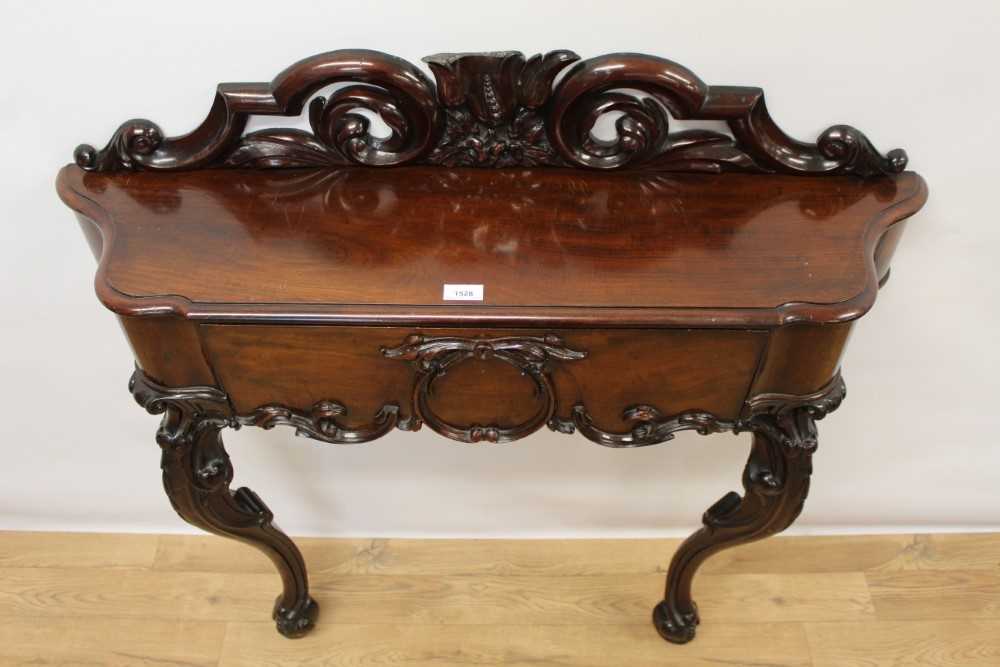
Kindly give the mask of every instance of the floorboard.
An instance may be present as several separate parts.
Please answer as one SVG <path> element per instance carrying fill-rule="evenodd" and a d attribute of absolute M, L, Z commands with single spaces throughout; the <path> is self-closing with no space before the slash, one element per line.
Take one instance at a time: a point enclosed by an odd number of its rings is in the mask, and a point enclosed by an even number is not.
<path fill-rule="evenodd" d="M 704 622 L 695 641 L 682 647 L 663 643 L 649 623 L 650 609 L 661 596 L 665 571 L 678 540 L 524 540 L 298 539 L 309 566 L 314 593 L 322 608 L 318 628 L 307 638 L 291 641 L 278 636 L 268 615 L 280 583 L 269 561 L 254 550 L 219 538 L 196 536 L 0 532 L 0 665 L 404 665 L 643 666 L 647 665 L 832 666 L 935 665 L 1000 666 L 1000 534 L 781 537 L 723 552 L 708 561 L 695 581 L 695 594 Z"/>

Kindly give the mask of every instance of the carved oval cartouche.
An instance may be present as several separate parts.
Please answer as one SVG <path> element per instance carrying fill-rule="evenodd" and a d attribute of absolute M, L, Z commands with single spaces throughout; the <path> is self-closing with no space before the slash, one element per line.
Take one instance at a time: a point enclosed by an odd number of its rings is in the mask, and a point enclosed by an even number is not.
<path fill-rule="evenodd" d="M 587 353 L 567 348 L 559 336 L 551 334 L 540 337 L 525 336 L 493 338 L 432 337 L 414 334 L 407 337 L 398 347 L 381 349 L 386 358 L 410 361 L 416 369 L 413 392 L 412 414 L 440 434 L 455 440 L 471 443 L 484 441 L 494 443 L 510 442 L 529 435 L 550 421 L 555 413 L 556 399 L 549 374 L 549 366 L 553 360 L 574 360 L 584 358 Z M 457 365 L 470 360 L 494 360 L 507 363 L 532 380 L 539 407 L 533 416 L 523 423 L 512 426 L 472 424 L 459 426 L 442 419 L 431 407 L 429 399 L 436 381 Z"/>

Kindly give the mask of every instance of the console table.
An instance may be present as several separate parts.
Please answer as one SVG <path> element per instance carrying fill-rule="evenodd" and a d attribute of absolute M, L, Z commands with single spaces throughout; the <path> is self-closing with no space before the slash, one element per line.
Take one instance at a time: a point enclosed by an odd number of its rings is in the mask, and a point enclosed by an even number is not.
<path fill-rule="evenodd" d="M 861 132 L 847 125 L 830 126 L 813 144 L 791 139 L 771 120 L 758 87 L 710 86 L 679 64 L 647 55 L 614 54 L 583 60 L 566 50 L 526 58 L 519 52 L 440 54 L 424 59 L 436 81 L 409 62 L 373 50 L 328 52 L 293 64 L 269 83 L 221 84 L 206 120 L 189 134 L 169 138 L 149 120 L 125 121 L 102 150 L 82 144 L 58 177 L 58 193 L 76 214 L 98 262 L 96 294 L 119 318 L 136 356 L 129 389 L 142 408 L 164 417 L 157 432 L 165 490 L 178 514 L 197 527 L 258 547 L 272 559 L 284 582 L 272 614 L 282 635 L 306 634 L 317 617 L 302 556 L 255 491 L 229 488 L 234 472 L 220 436 L 225 427 L 290 425 L 300 434 L 328 443 L 353 444 L 424 426 L 461 443 L 506 443 L 545 427 L 620 449 L 664 442 L 680 431 L 753 433 L 742 495 L 730 491 L 704 513 L 703 524 L 672 556 L 664 599 L 653 611 L 654 626 L 667 641 L 689 642 L 699 621 L 690 583 L 700 564 L 717 551 L 782 531 L 799 515 L 808 492 L 817 421 L 839 406 L 846 392 L 838 364 L 853 323 L 872 307 L 907 218 L 922 207 L 928 192 L 900 149 L 881 155 Z M 278 127 L 244 132 L 249 116 L 298 116 L 307 104 L 310 130 Z M 669 131 L 674 118 L 716 121 L 720 130 Z M 613 120 L 614 138 L 600 139 L 593 127 L 603 117 Z M 389 131 L 377 135 L 360 109 L 380 115 Z"/>

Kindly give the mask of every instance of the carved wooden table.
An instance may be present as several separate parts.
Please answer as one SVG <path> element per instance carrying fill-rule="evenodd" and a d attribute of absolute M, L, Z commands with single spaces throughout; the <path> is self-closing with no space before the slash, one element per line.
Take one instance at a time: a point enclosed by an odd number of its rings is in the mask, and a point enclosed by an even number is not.
<path fill-rule="evenodd" d="M 883 157 L 855 128 L 834 125 L 813 144 L 791 140 L 770 120 L 759 88 L 707 85 L 677 63 L 649 56 L 614 54 L 583 61 L 567 50 L 525 59 L 520 53 L 444 54 L 427 58 L 436 86 L 414 65 L 376 51 L 335 51 L 300 61 L 267 84 L 222 84 L 206 121 L 190 134 L 169 139 L 149 120 L 124 122 L 103 150 L 81 145 L 58 179 L 59 195 L 75 211 L 99 263 L 95 287 L 102 302 L 119 316 L 138 363 L 129 386 L 139 405 L 163 417 L 158 433 L 165 489 L 177 513 L 197 527 L 249 543 L 271 556 L 284 582 L 273 612 L 280 632 L 291 637 L 306 633 L 317 616 L 302 557 L 254 491 L 229 488 L 234 472 L 219 435 L 224 427 L 291 425 L 301 434 L 329 443 L 359 443 L 424 425 L 458 442 L 510 442 L 545 427 L 612 447 L 636 447 L 667 441 L 679 430 L 753 432 L 742 495 L 729 492 L 705 512 L 702 526 L 673 555 L 663 601 L 653 611 L 654 626 L 670 642 L 689 641 L 699 620 L 690 587 L 697 567 L 714 552 L 784 530 L 799 514 L 808 491 L 817 421 L 839 405 L 845 394 L 838 363 L 853 322 L 872 306 L 907 218 L 922 206 L 928 190 L 898 149 Z M 243 132 L 249 115 L 295 116 L 321 87 L 347 83 L 309 104 L 310 132 L 291 128 Z M 670 118 L 724 121 L 730 131 L 667 132 Z M 595 139 L 593 124 L 606 113 L 616 115 L 614 140 Z M 389 136 L 373 136 L 359 108 L 378 113 L 389 127 Z"/>

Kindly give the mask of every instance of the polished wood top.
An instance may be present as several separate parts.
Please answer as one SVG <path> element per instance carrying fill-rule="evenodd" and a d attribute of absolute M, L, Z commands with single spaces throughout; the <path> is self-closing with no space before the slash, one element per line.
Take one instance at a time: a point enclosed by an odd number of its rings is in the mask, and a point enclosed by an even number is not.
<path fill-rule="evenodd" d="M 860 316 L 872 305 L 883 268 L 874 265 L 875 246 L 891 224 L 919 210 L 927 195 L 922 178 L 910 172 L 866 181 L 845 177 L 624 173 L 558 169 L 481 170 L 410 167 L 387 169 L 210 170 L 167 173 L 89 173 L 69 165 L 58 176 L 62 200 L 98 225 L 104 242 L 97 287 L 101 299 L 115 311 L 131 315 L 173 312 L 204 319 L 343 321 L 371 323 L 484 323 L 593 325 L 767 326 L 794 321 L 845 321 Z M 483 303 L 442 302 L 443 283 L 484 284 Z"/>

